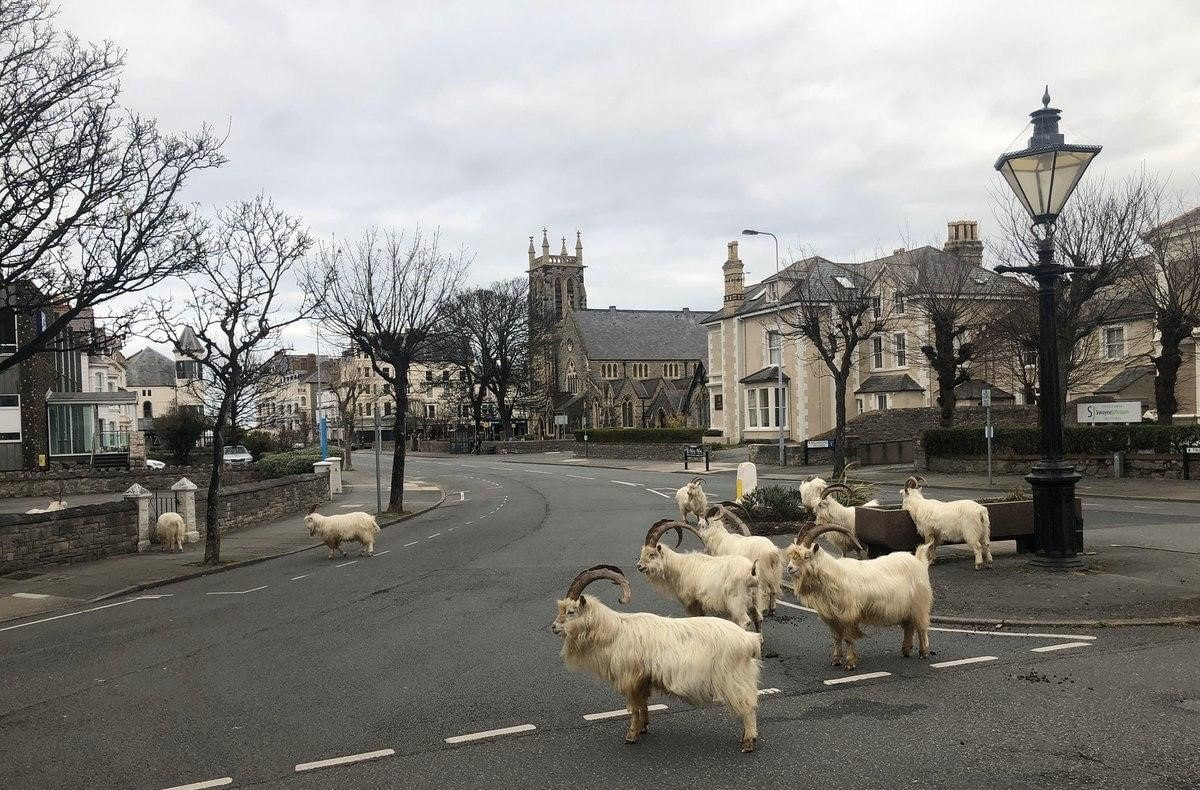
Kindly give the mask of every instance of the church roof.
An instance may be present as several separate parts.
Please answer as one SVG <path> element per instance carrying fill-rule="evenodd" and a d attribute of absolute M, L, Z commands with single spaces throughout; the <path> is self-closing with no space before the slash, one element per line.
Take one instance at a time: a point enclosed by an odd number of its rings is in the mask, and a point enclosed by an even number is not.
<path fill-rule="evenodd" d="M 198 339 L 193 329 L 189 326 L 185 326 L 179 338 L 178 350 L 182 352 L 203 352 L 204 348 Z"/>
<path fill-rule="evenodd" d="M 176 371 L 174 361 L 152 348 L 145 348 L 128 357 L 127 362 L 126 380 L 128 388 L 151 387 L 174 387 L 176 383 Z"/>
<path fill-rule="evenodd" d="M 690 310 L 674 311 L 645 310 L 584 309 L 573 311 L 570 315 L 576 326 L 588 357 L 593 360 L 701 360 L 707 357 L 707 332 L 698 322 L 702 315 Z"/>

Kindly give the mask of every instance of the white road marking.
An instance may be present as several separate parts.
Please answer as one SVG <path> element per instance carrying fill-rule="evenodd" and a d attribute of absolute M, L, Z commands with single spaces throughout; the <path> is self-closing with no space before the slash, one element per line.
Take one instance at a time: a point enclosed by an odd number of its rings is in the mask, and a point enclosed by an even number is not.
<path fill-rule="evenodd" d="M 441 535 L 441 532 L 438 532 L 431 535 L 427 536 L 427 539 L 431 539 L 437 537 Z"/>
<path fill-rule="evenodd" d="M 307 574 L 302 574 L 292 578 L 291 580 L 294 581 L 309 577 L 310 576 L 314 574 L 310 573 L 305 573 Z"/>
<path fill-rule="evenodd" d="M 861 674 L 823 680 L 825 685 L 834 685 L 890 676 L 891 672 L 881 672 L 862 673 Z"/>
<path fill-rule="evenodd" d="M 672 498 L 670 495 L 662 493 L 653 489 L 647 488 L 645 490 L 653 494 L 655 494 L 668 499 Z"/>
<path fill-rule="evenodd" d="M 585 721 L 595 721 L 622 717 L 631 715 L 627 708 L 616 710 L 582 715 Z M 665 710 L 669 707 L 664 704 L 656 704 L 647 706 L 647 711 L 658 711 Z"/>
<path fill-rule="evenodd" d="M 449 532 L 454 530 L 454 527 L 450 527 L 445 531 Z"/>
<path fill-rule="evenodd" d="M 566 478 L 567 477 L 578 479 L 589 480 L 594 480 L 594 477 L 590 477 L 578 475 L 570 474 L 565 474 Z"/>
<path fill-rule="evenodd" d="M 233 780 L 230 776 L 218 779 L 210 780 L 166 788 L 163 790 L 205 790 L 209 788 L 223 787 L 232 784 Z"/>
<path fill-rule="evenodd" d="M 242 591 L 227 591 L 207 592 L 206 595 L 243 595 L 264 589 L 268 587 L 268 584 Z"/>
<path fill-rule="evenodd" d="M 359 562 L 356 558 L 355 560 L 351 560 L 347 562 L 336 565 L 335 568 L 339 568 L 347 566 Z"/>
<path fill-rule="evenodd" d="M 464 503 L 465 499 L 465 491 L 460 491 L 459 494 L 459 501 Z"/>
<path fill-rule="evenodd" d="M 1031 632 L 990 631 L 941 627 L 930 627 L 932 631 L 959 633 L 994 636 L 1023 637 L 1086 640 L 1096 640 L 1096 636 L 1072 634 L 1039 633 Z"/>
<path fill-rule="evenodd" d="M 388 757 L 395 754 L 394 749 L 383 749 L 375 751 L 305 763 L 297 764 L 294 769 L 297 773 L 309 771 L 331 766 L 348 764 Z"/>
<path fill-rule="evenodd" d="M 466 525 L 470 525 L 474 523 L 473 521 L 469 521 L 464 524 Z"/>
<path fill-rule="evenodd" d="M 1060 644 L 1044 646 L 1031 649 L 1031 652 L 1049 652 L 1087 646 L 1091 646 L 1091 642 L 1070 642 Z"/>
<path fill-rule="evenodd" d="M 551 472 L 538 470 L 528 469 L 526 470 L 522 470 L 532 473 L 551 475 L 555 473 Z"/>
<path fill-rule="evenodd" d="M 419 541 L 415 541 L 404 544 L 404 547 L 410 547 L 417 544 L 418 542 Z"/>
<path fill-rule="evenodd" d="M 769 688 L 759 689 L 757 693 L 761 696 L 766 695 L 770 695 L 780 693 L 780 689 L 772 687 L 773 688 Z"/>
<path fill-rule="evenodd" d="M 52 621 L 114 607 L 129 604 L 145 598 L 139 595 L 139 597 L 113 603 L 98 606 L 87 609 L 49 617 L 37 620 L 10 626 L 0 627 L 0 632 L 8 631 Z"/>
<path fill-rule="evenodd" d="M 810 608 L 788 602 L 780 600 L 775 601 L 779 605 L 812 613 L 815 613 L 815 610 Z"/>
<path fill-rule="evenodd" d="M 24 592 L 12 593 L 12 597 L 28 599 L 45 599 L 51 596 L 46 594 L 28 593 Z"/>
<path fill-rule="evenodd" d="M 934 668 L 943 668 L 998 660 L 998 657 L 992 656 L 980 656 L 969 658 L 932 663 L 929 665 Z"/>
<path fill-rule="evenodd" d="M 385 550 L 380 552 L 376 552 L 374 556 L 381 556 L 390 552 L 392 550 L 388 549 L 390 550 Z"/>
<path fill-rule="evenodd" d="M 534 724 L 525 724 L 515 726 L 491 730 L 470 734 L 451 737 L 444 739 L 447 744 L 455 744 L 519 733 L 537 730 Z"/>
<path fill-rule="evenodd" d="M 611 480 L 610 482 L 628 486 L 635 487 L 639 487 L 640 484 L 623 481 L 615 480 Z"/>

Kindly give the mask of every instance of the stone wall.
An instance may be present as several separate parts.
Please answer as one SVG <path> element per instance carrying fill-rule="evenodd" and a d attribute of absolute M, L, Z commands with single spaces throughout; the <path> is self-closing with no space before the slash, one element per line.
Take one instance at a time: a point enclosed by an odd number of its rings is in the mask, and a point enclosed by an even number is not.
<path fill-rule="evenodd" d="M 1125 455 L 1123 477 L 1135 478 L 1183 479 L 1200 477 L 1200 457 L 1189 459 L 1191 468 L 1185 474 L 1185 462 L 1183 456 L 1176 455 L 1130 453 Z M 918 470 L 951 473 L 987 473 L 987 456 L 930 456 L 918 455 L 916 461 Z M 1074 464 L 1077 470 L 1086 477 L 1114 477 L 1113 456 L 1109 455 L 1067 456 L 1066 460 Z M 993 473 L 1003 475 L 1027 475 L 1039 459 L 1037 455 L 993 455 Z"/>
<path fill-rule="evenodd" d="M 678 461 L 682 467 L 684 456 L 684 451 L 688 444 L 670 443 L 608 444 L 590 443 L 586 449 L 583 442 L 570 442 L 576 458 L 611 459 L 664 460 Z M 697 463 L 703 468 L 703 458 L 690 462 Z"/>
<path fill-rule="evenodd" d="M 307 511 L 312 504 L 330 499 L 328 477 L 324 474 L 310 473 L 222 487 L 219 507 L 218 524 L 222 533 L 241 529 L 285 516 Z M 196 516 L 200 533 L 204 534 L 207 509 L 207 490 L 198 490 L 196 494 Z"/>
<path fill-rule="evenodd" d="M 43 514 L 0 514 L 0 574 L 51 563 L 75 562 L 98 559 L 107 556 L 137 552 L 137 504 L 132 499 L 91 505 L 78 506 Z"/>
<path fill-rule="evenodd" d="M 182 477 L 186 477 L 201 486 L 206 485 L 212 467 L 194 465 L 183 467 L 167 467 L 163 469 L 93 469 L 88 467 L 0 472 L 0 498 L 13 497 L 58 497 L 60 485 L 65 489 L 65 497 L 69 504 L 71 493 L 84 494 L 123 492 L 134 483 L 139 483 L 149 490 L 165 490 Z M 260 475 L 254 468 L 230 468 L 225 470 L 222 482 L 236 485 L 258 480 Z"/>

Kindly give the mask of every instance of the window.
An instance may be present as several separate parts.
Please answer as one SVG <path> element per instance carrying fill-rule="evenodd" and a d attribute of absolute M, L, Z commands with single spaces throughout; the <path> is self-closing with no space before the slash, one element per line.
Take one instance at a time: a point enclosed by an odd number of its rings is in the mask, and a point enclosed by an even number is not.
<path fill-rule="evenodd" d="M 392 411 L 392 405 L 390 401 L 384 401 L 384 415 L 387 416 L 391 415 Z"/>
<path fill-rule="evenodd" d="M 877 394 L 876 397 L 876 408 L 879 410 L 886 410 L 888 407 L 888 396 L 885 394 Z"/>
<path fill-rule="evenodd" d="M 864 402 L 862 398 L 856 398 L 856 412 L 860 415 L 864 413 Z"/>
<path fill-rule="evenodd" d="M 568 392 L 572 394 L 577 394 L 578 390 L 578 377 L 573 362 L 569 364 L 566 376 L 566 387 Z"/>
<path fill-rule="evenodd" d="M 723 394 L 715 394 L 713 397 L 713 411 L 723 411 Z"/>
<path fill-rule="evenodd" d="M 680 377 L 680 367 L 679 363 L 665 363 L 663 367 L 664 377 L 673 379 Z"/>
<path fill-rule="evenodd" d="M 104 391 L 104 387 L 105 379 L 103 371 L 97 371 L 94 375 L 94 383 L 95 381 L 94 391 L 99 392 Z"/>
<path fill-rule="evenodd" d="M 573 280 L 568 280 L 567 285 L 568 303 L 573 310 L 576 306 L 575 284 Z"/>
<path fill-rule="evenodd" d="M 782 337 L 780 333 L 775 331 L 770 331 L 767 336 L 768 350 L 768 364 L 774 366 L 780 366 L 782 357 Z"/>
<path fill-rule="evenodd" d="M 849 278 L 842 276 L 835 276 L 834 278 L 837 283 L 842 287 L 846 289 L 852 289 L 855 287 L 853 283 Z"/>
<path fill-rule="evenodd" d="M 1103 329 L 1103 354 L 1105 359 L 1114 360 L 1125 358 L 1125 333 L 1123 325 L 1118 327 L 1111 327 Z"/>
<path fill-rule="evenodd" d="M 562 284 L 561 280 L 555 280 L 555 313 L 557 318 L 561 319 L 563 311 L 562 290 Z"/>
<path fill-rule="evenodd" d="M 145 401 L 143 404 L 143 418 L 149 419 L 153 417 L 152 404 L 150 401 Z"/>
<path fill-rule="evenodd" d="M 432 403 L 426 403 L 425 406 L 425 415 L 427 419 L 436 419 L 437 415 L 437 411 L 436 404 Z"/>
<path fill-rule="evenodd" d="M 301 396 L 300 399 L 300 406 L 305 408 L 306 404 L 306 400 L 305 396 Z"/>
<path fill-rule="evenodd" d="M 633 378 L 643 379 L 649 377 L 649 368 L 647 363 L 632 363 L 632 374 Z"/>
<path fill-rule="evenodd" d="M 882 316 L 881 297 L 871 297 L 871 302 L 873 318 L 878 321 Z"/>
<path fill-rule="evenodd" d="M 459 416 L 462 418 L 470 418 L 470 404 L 460 404 L 459 411 Z"/>
<path fill-rule="evenodd" d="M 1023 349 L 1021 352 L 1021 364 L 1026 367 L 1032 367 L 1037 365 L 1037 349 Z"/>
<path fill-rule="evenodd" d="M 787 419 L 786 386 L 782 391 L 784 398 L 779 397 L 781 392 L 778 387 L 759 387 L 747 389 L 747 425 L 751 428 L 779 428 L 782 421 L 782 427 L 787 428 Z"/>
<path fill-rule="evenodd" d="M 880 369 L 884 367 L 883 337 L 876 337 L 872 338 L 872 369 Z"/>
<path fill-rule="evenodd" d="M 895 366 L 899 367 L 903 367 L 907 366 L 906 349 L 906 337 L 904 333 L 898 333 L 893 336 L 893 343 Z"/>
<path fill-rule="evenodd" d="M 622 427 L 631 428 L 633 427 L 633 407 L 631 399 L 627 397 L 622 403 Z"/>
<path fill-rule="evenodd" d="M 0 398 L 0 442 L 9 442 L 20 441 L 22 437 L 21 431 L 20 396 L 15 394 L 2 394 Z"/>
<path fill-rule="evenodd" d="M 17 318 L 16 311 L 11 307 L 6 305 L 0 308 L 0 353 L 15 353 L 17 349 Z"/>
<path fill-rule="evenodd" d="M 433 372 L 430 370 L 425 370 L 425 382 L 433 382 Z"/>
<path fill-rule="evenodd" d="M 616 363 L 601 363 L 601 374 L 603 378 L 610 379 L 615 379 L 619 377 L 619 370 L 618 372 L 619 365 Z"/>
<path fill-rule="evenodd" d="M 50 455 L 78 455 L 92 453 L 94 426 L 94 406 L 82 404 L 53 404 L 48 409 L 49 417 Z"/>
<path fill-rule="evenodd" d="M 905 312 L 905 298 L 903 293 L 897 292 L 893 295 L 894 311 L 897 315 L 903 315 Z"/>
<path fill-rule="evenodd" d="M 451 374 L 449 370 L 443 370 L 442 373 L 442 382 L 450 382 Z"/>

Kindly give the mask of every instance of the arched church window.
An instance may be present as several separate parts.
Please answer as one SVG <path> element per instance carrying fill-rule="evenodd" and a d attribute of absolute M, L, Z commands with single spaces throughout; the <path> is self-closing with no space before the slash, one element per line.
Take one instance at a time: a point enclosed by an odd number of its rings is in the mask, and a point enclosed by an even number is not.
<path fill-rule="evenodd" d="M 568 303 L 573 311 L 576 307 L 575 283 L 573 279 L 569 279 L 567 283 L 567 289 Z"/>

